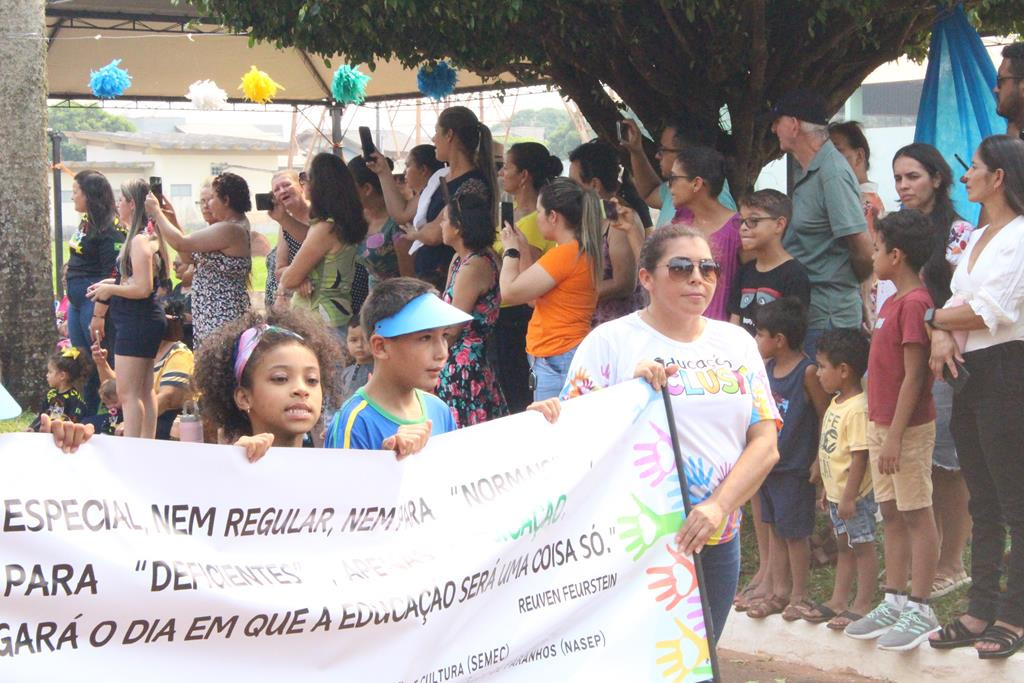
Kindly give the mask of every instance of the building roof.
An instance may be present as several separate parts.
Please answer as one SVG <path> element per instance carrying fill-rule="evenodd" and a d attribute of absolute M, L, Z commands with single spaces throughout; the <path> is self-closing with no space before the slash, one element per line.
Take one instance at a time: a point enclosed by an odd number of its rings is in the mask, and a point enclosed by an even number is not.
<path fill-rule="evenodd" d="M 148 149 L 259 152 L 281 154 L 286 154 L 289 150 L 289 142 L 283 141 L 256 139 L 218 135 L 157 132 L 141 133 L 131 132 L 69 131 L 64 134 L 70 139 L 83 143 L 112 147 L 118 146 Z"/>
<path fill-rule="evenodd" d="M 118 161 L 99 161 L 77 160 L 62 161 L 66 167 L 72 170 L 83 170 L 87 169 L 101 171 L 121 171 L 144 170 L 152 168 L 154 164 L 152 160 Z"/>

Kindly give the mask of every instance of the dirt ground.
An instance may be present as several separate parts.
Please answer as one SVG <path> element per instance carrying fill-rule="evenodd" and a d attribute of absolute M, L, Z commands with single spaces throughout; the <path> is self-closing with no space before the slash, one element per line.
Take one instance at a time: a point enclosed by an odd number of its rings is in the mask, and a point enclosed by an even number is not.
<path fill-rule="evenodd" d="M 878 681 L 882 679 L 867 678 L 859 675 L 823 672 L 808 666 L 778 661 L 769 657 L 750 655 L 730 650 L 719 648 L 718 655 L 723 683 L 864 683 Z"/>

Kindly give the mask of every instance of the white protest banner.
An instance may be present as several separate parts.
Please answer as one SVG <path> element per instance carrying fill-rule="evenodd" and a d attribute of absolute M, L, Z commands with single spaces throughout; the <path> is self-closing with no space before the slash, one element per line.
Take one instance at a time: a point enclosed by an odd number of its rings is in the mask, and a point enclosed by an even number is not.
<path fill-rule="evenodd" d="M 565 403 L 559 423 L 551 425 L 533 411 L 433 438 L 425 451 L 402 461 L 382 452 L 278 449 L 251 465 L 236 448 L 96 436 L 72 456 L 58 452 L 48 435 L 0 435 L 0 680 L 104 680 L 376 681 L 414 683 L 474 680 L 523 681 L 700 681 L 712 677 L 699 593 L 691 558 L 676 553 L 673 540 L 683 508 L 661 397 L 638 380 Z"/>

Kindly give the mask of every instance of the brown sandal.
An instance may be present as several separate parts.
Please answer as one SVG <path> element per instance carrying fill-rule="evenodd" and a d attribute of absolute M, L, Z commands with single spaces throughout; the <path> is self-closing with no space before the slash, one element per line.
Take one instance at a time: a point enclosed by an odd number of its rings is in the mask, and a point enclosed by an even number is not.
<path fill-rule="evenodd" d="M 756 619 L 762 619 L 774 614 L 782 613 L 788 605 L 788 601 L 784 598 L 778 596 L 772 595 L 750 605 L 746 611 L 747 616 Z"/>
<path fill-rule="evenodd" d="M 795 603 L 789 603 L 783 611 L 782 616 L 783 620 L 790 622 L 798 621 L 804 618 L 808 611 L 815 608 L 814 603 L 807 599 L 803 599 Z"/>
<path fill-rule="evenodd" d="M 826 626 L 829 629 L 837 631 L 844 631 L 849 624 L 859 620 L 864 616 L 848 610 L 845 610 L 840 613 L 829 620 Z"/>

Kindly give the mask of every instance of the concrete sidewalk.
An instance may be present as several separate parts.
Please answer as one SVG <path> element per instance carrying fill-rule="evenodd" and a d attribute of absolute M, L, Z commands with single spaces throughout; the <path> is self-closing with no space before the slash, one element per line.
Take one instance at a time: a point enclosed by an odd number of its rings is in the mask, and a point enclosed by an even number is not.
<path fill-rule="evenodd" d="M 943 651 L 934 649 L 925 644 L 910 652 L 889 652 L 878 650 L 873 641 L 861 641 L 846 637 L 842 633 L 802 621 L 786 622 L 777 614 L 760 621 L 734 611 L 730 614 L 719 649 L 768 657 L 776 661 L 807 666 L 835 675 L 853 675 L 899 683 L 919 683 L 923 681 L 1024 681 L 1024 653 L 1005 660 L 979 660 L 973 647 Z M 823 678 L 817 680 L 848 680 Z"/>

